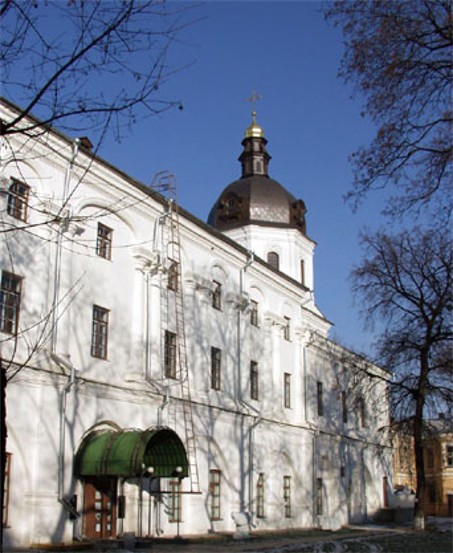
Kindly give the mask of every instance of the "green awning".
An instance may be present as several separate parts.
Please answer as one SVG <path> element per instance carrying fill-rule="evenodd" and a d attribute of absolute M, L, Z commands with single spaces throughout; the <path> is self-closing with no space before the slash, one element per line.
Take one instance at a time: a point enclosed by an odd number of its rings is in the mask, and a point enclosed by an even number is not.
<path fill-rule="evenodd" d="M 88 435 L 83 441 L 78 450 L 75 461 L 75 473 L 77 477 L 94 476 L 111 476 L 134 477 L 144 476 L 165 477 L 188 477 L 188 461 L 184 446 L 178 435 L 168 428 L 155 428 L 143 431 L 137 430 L 129 430 L 94 432 Z"/>

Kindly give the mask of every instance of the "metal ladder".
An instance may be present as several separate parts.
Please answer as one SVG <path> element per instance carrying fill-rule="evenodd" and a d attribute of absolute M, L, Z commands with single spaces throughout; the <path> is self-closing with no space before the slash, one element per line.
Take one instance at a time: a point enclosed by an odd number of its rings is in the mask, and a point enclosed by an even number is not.
<path fill-rule="evenodd" d="M 161 261 L 168 271 L 174 263 L 173 270 L 177 270 L 171 276 L 168 272 L 168 277 L 173 279 L 174 284 L 172 288 L 174 303 L 170 304 L 169 291 L 165 283 L 161 283 L 162 335 L 162 340 L 165 333 L 164 327 L 170 316 L 169 309 L 174 307 L 176 334 L 176 376 L 180 386 L 180 400 L 174 400 L 175 404 L 181 407 L 183 416 L 190 480 L 190 493 L 200 493 L 197 453 L 190 388 L 185 326 L 180 236 L 179 214 L 176 194 L 177 190 L 175 176 L 167 171 L 163 171 L 155 176 L 151 187 L 167 198 L 167 213 L 162 230 L 162 257 Z M 173 425 L 175 429 L 178 418 L 175 411 Z M 162 357 L 163 363 L 165 363 L 164 355 Z"/>

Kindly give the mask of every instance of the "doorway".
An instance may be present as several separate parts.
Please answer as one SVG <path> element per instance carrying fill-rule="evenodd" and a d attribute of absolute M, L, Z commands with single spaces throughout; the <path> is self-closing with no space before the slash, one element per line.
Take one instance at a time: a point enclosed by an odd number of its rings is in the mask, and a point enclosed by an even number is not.
<path fill-rule="evenodd" d="M 86 478 L 84 485 L 84 497 L 85 537 L 93 539 L 104 539 L 111 538 L 116 536 L 117 500 L 117 477 L 94 477 L 92 478 Z"/>

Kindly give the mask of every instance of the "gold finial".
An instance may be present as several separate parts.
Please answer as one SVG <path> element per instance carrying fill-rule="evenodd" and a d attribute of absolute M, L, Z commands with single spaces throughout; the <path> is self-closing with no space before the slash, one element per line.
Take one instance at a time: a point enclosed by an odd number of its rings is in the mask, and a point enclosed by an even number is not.
<path fill-rule="evenodd" d="M 245 100 L 252 102 L 252 122 L 250 126 L 246 129 L 245 134 L 245 138 L 253 137 L 257 137 L 261 138 L 264 137 L 264 133 L 261 127 L 257 124 L 256 119 L 256 113 L 255 106 L 256 102 L 263 97 L 255 91 L 254 91 L 250 97 Z"/>

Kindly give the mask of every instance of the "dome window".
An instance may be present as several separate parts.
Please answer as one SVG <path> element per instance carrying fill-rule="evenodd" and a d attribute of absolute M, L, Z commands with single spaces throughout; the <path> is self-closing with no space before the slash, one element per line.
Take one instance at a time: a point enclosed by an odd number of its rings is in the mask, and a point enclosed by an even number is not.
<path fill-rule="evenodd" d="M 275 252 L 269 252 L 267 255 L 267 261 L 274 269 L 279 270 L 279 255 Z"/>
<path fill-rule="evenodd" d="M 233 220 L 238 218 L 240 214 L 241 210 L 241 202 L 239 198 L 236 194 L 231 194 L 224 199 L 220 206 L 220 218 L 225 221 Z"/>

